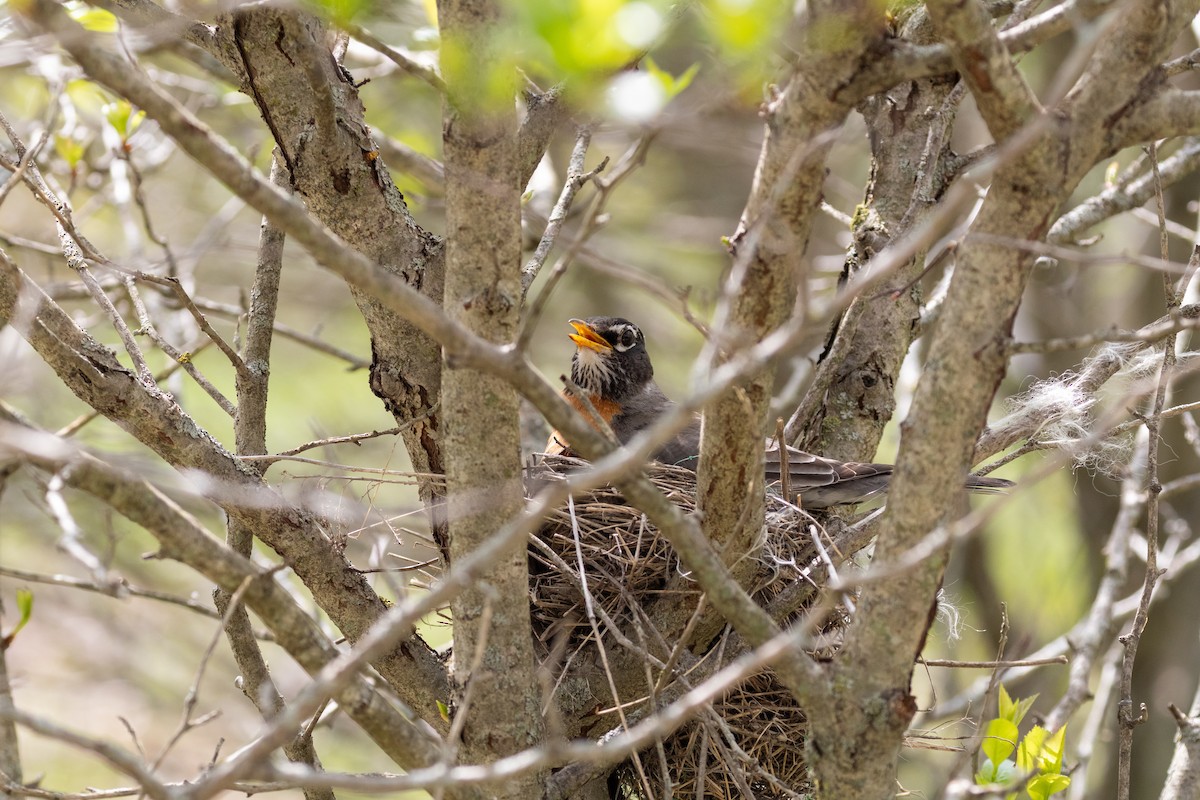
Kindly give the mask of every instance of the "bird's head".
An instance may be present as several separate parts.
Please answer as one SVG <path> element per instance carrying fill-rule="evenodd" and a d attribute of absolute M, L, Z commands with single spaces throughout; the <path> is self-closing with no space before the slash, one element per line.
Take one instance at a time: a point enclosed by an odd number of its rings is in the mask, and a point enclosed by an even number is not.
<path fill-rule="evenodd" d="M 619 402 L 641 391 L 653 378 L 653 368 L 646 348 L 644 335 L 636 325 L 620 317 L 592 317 L 585 319 L 573 319 L 568 322 L 575 332 L 568 335 L 577 348 L 572 360 L 571 376 L 573 381 L 584 390 L 605 400 Z"/>

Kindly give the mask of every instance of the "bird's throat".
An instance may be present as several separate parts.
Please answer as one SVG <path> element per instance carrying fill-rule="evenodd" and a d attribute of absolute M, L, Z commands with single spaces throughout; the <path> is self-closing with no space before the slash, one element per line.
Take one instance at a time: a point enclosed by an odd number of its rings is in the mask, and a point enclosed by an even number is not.
<path fill-rule="evenodd" d="M 593 398 L 597 398 L 603 394 L 609 394 L 617 378 L 611 356 L 586 348 L 579 348 L 574 359 L 571 378 Z"/>

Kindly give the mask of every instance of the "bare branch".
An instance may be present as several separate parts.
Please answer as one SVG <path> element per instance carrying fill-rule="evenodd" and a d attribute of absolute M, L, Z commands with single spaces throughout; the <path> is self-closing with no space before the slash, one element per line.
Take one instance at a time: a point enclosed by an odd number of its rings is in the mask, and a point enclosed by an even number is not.
<path fill-rule="evenodd" d="M 557 202 L 551 212 L 546 227 L 535 251 L 522 270 L 522 289 L 525 293 L 536 278 L 547 258 L 568 215 L 576 193 L 583 185 L 602 171 L 607 164 L 607 159 L 603 160 L 594 170 L 584 172 L 584 161 L 591 138 L 591 128 L 585 127 L 579 131 L 569 163 L 567 178 Z"/>
<path fill-rule="evenodd" d="M 329 548 L 327 535 L 314 515 L 290 505 L 262 482 L 259 472 L 227 451 L 191 419 L 169 395 L 141 383 L 115 359 L 112 353 L 75 325 L 68 315 L 48 298 L 0 250 L 0 320 L 22 321 L 21 331 L 75 393 L 160 454 L 177 470 L 192 470 L 193 480 L 205 476 L 195 485 L 233 517 L 241 519 L 290 564 L 344 633 L 354 641 L 369 628 L 373 618 L 366 610 L 381 613 L 385 605 L 361 575 L 351 569 L 342 556 Z M 417 643 L 402 652 L 394 652 L 377 666 L 401 695 L 422 708 L 428 692 L 445 683 L 445 668 L 431 651 Z M 356 603 L 346 605 L 346 592 L 356 595 Z"/>
<path fill-rule="evenodd" d="M 1194 329 L 1200 326 L 1200 306 L 1189 306 L 1176 309 L 1166 318 L 1136 330 L 1123 330 L 1115 328 L 1086 335 L 1047 340 L 1039 342 L 1012 342 L 1009 346 L 1011 353 L 1046 352 L 1090 348 L 1102 343 L 1113 342 L 1137 342 L 1145 344 L 1152 344 L 1180 332 Z"/>
<path fill-rule="evenodd" d="M 651 130 L 640 137 L 630 146 L 604 178 L 593 177 L 597 191 L 596 196 L 587 210 L 574 238 L 558 259 L 523 319 L 518 345 L 522 351 L 527 348 L 546 307 L 558 284 L 573 261 L 584 248 L 587 241 L 601 227 L 605 210 L 617 187 L 645 163 L 646 154 L 657 135 L 657 131 Z M 581 131 L 572 160 L 578 152 L 580 160 L 584 153 L 580 152 L 579 142 L 583 140 Z M 527 285 L 522 275 L 523 288 L 527 291 L 536 274 L 532 275 Z M 593 172 L 597 172 L 608 163 L 604 162 Z M 590 132 L 586 139 L 590 143 Z M 564 196 L 568 189 L 564 186 Z"/>
<path fill-rule="evenodd" d="M 140 790 L 156 800 L 173 800 L 175 793 L 146 766 L 142 759 L 105 741 L 78 733 L 39 717 L 11 708 L 0 707 L 0 719 L 12 722 L 39 734 L 63 742 L 92 753 L 117 771 L 138 780 Z"/>
<path fill-rule="evenodd" d="M 1034 659 L 999 660 L 981 661 L 968 661 L 937 659 L 920 659 L 920 663 L 932 667 L 943 667 L 967 669 L 992 669 L 1018 667 L 1031 667 L 1053 665 L 1066 665 L 1071 660 L 1065 655 Z"/>
<path fill-rule="evenodd" d="M 62 474 L 54 474 L 46 485 L 45 500 L 62 533 L 58 545 L 92 574 L 95 584 L 110 586 L 109 593 L 118 594 L 121 590 L 121 582 L 100 562 L 99 558 L 84 545 L 82 532 L 75 520 L 63 497 L 64 480 Z"/>
<path fill-rule="evenodd" d="M 1186 714 L 1171 703 L 1169 709 L 1177 724 L 1179 732 L 1172 759 L 1167 774 L 1166 782 L 1160 800 L 1185 800 L 1196 795 L 1200 790 L 1200 687 L 1198 687 L 1189 710 Z"/>
<path fill-rule="evenodd" d="M 42 468 L 62 472 L 70 485 L 95 496 L 139 524 L 161 541 L 164 552 L 193 567 L 226 591 L 235 592 L 247 578 L 254 578 L 245 594 L 246 602 L 271 629 L 278 643 L 310 674 L 315 676 L 338 659 L 338 651 L 290 595 L 248 560 L 218 543 L 190 516 L 150 484 L 107 465 L 69 446 L 61 439 L 0 423 L 0 453 L 17 454 Z M 310 695 L 323 701 L 325 688 L 334 689 L 342 707 L 398 765 L 433 764 L 440 754 L 439 737 L 426 725 L 414 724 L 411 710 L 399 711 L 392 700 L 385 700 L 356 669 L 362 662 L 354 661 L 354 667 L 338 673 L 337 681 L 310 685 Z M 295 715 L 293 708 L 278 717 L 270 728 L 271 734 L 258 739 L 249 747 L 261 758 L 289 740 L 319 702 Z M 205 798 L 214 786 L 226 786 L 210 775 L 197 786 L 195 798 Z M 247 766 L 236 758 L 214 769 L 214 773 L 228 774 L 230 762 Z M 393 637 L 405 633 L 403 627 L 385 626 Z M 145 783 L 151 794 L 157 783 Z M 144 775 L 127 772 L 145 782 Z M 386 649 L 370 654 L 379 658 Z"/>
<path fill-rule="evenodd" d="M 994 138 L 998 141 L 1015 133 L 1035 115 L 1041 112 L 1040 105 L 993 27 L 990 15 L 977 0 L 956 3 L 945 0 L 932 1 L 926 4 L 931 18 L 949 45 L 955 65 L 962 79 L 966 81 Z"/>
<path fill-rule="evenodd" d="M 200 659 L 194 678 L 185 695 L 183 705 L 183 714 L 175 730 L 168 738 L 158 755 L 151 764 L 151 769 L 156 770 L 160 768 L 171 749 L 189 732 L 211 720 L 221 712 L 214 711 L 194 719 L 193 714 L 199 699 L 200 685 L 220 641 L 223 629 L 229 626 L 231 618 L 240 610 L 245 611 L 241 604 L 246 593 L 257 576 L 247 575 L 235 591 L 231 593 L 228 605 L 222 612 L 221 624 L 214 631 Z"/>
<path fill-rule="evenodd" d="M 416 58 L 410 54 L 386 44 L 361 26 L 348 22 L 344 27 L 351 36 L 385 56 L 404 71 L 422 80 L 439 93 L 444 95 L 446 91 L 445 83 L 436 67 L 422 63 Z"/>
<path fill-rule="evenodd" d="M 206 617 L 219 620 L 220 615 L 210 606 L 188 597 L 174 595 L 169 593 L 130 585 L 126 579 L 120 577 L 118 590 L 113 585 L 82 580 L 71 576 L 59 574 L 42 574 L 0 565 L 0 575 L 25 582 L 72 588 L 101 594 L 111 597 L 129 596 L 154 600 L 182 607 Z M 258 636 L 270 640 L 270 634 Z"/>
<path fill-rule="evenodd" d="M 1141 601 L 1130 632 L 1120 639 L 1124 649 L 1117 708 L 1118 728 L 1118 777 L 1117 788 L 1119 800 L 1129 800 L 1132 765 L 1133 729 L 1147 719 L 1144 704 L 1139 712 L 1134 712 L 1132 692 L 1133 669 L 1141 637 L 1147 624 L 1152 596 L 1161 573 L 1158 567 L 1160 493 L 1162 488 L 1159 478 L 1159 456 L 1161 417 L 1166 401 L 1167 391 L 1176 362 L 1176 334 L 1169 334 L 1162 343 L 1162 357 L 1157 386 L 1145 424 L 1147 440 L 1146 471 L 1146 563 Z M 1178 310 L 1182 294 L 1168 273 L 1163 276 L 1167 311 L 1172 314 Z M 1158 162 L 1156 148 L 1151 144 L 1150 159 L 1154 173 L 1159 219 L 1164 221 L 1166 212 L 1158 170 Z M 1161 257 L 1168 261 L 1168 241 L 1165 225 L 1161 225 L 1160 241 Z M 1193 248 L 1192 261 L 1200 261 L 1200 243 Z"/>
<path fill-rule="evenodd" d="M 142 300 L 131 278 L 126 278 L 124 282 L 129 296 L 138 316 L 140 325 L 138 333 L 148 336 L 158 348 L 180 365 L 217 404 L 225 413 L 232 417 L 236 414 L 236 408 L 196 367 L 192 360 L 191 354 L 181 352 L 160 335 L 145 304 Z M 218 337 L 214 341 L 226 351 L 230 348 Z"/>
<path fill-rule="evenodd" d="M 22 781 L 22 766 L 16 724 L 7 715 L 16 709 L 8 667 L 8 651 L 14 640 L 11 633 L 4 635 L 0 642 L 0 775 L 9 783 Z M 0 597 L 0 620 L 4 615 L 4 600 Z"/>
<path fill-rule="evenodd" d="M 247 368 L 241 357 L 212 327 L 197 305 L 188 294 L 179 280 L 173 277 L 162 277 L 147 273 L 140 272 L 135 275 L 139 280 L 165 287 L 192 316 L 200 328 L 217 346 L 229 361 L 236 371 L 241 372 Z"/>
<path fill-rule="evenodd" d="M 1093 226 L 1124 211 L 1140 207 L 1154 195 L 1155 189 L 1154 173 L 1151 169 L 1139 175 L 1130 174 L 1064 214 L 1055 222 L 1047 236 L 1047 242 L 1053 244 L 1076 242 L 1079 236 Z M 1163 187 L 1173 185 L 1200 167 L 1200 137 L 1189 137 L 1176 152 L 1162 162 L 1159 168 L 1159 177 Z"/>
<path fill-rule="evenodd" d="M 317 351 L 346 362 L 350 365 L 350 369 L 364 369 L 370 366 L 370 361 L 322 340 L 313 335 L 307 334 L 276 320 L 273 324 L 274 332 L 280 336 L 291 340 Z M 233 305 L 197 298 L 192 301 L 203 312 L 236 319 L 244 314 L 245 310 Z"/>

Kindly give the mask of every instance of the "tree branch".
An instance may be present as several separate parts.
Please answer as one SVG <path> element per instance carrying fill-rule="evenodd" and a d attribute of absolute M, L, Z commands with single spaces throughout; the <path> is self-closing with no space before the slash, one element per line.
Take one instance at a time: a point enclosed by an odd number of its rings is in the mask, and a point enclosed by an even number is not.
<path fill-rule="evenodd" d="M 337 650 L 285 589 L 249 561 L 215 541 L 200 524 L 149 483 L 109 466 L 54 437 L 0 422 L 0 447 L 42 468 L 65 474 L 70 485 L 103 501 L 147 530 L 160 541 L 165 554 L 192 567 L 226 591 L 233 592 L 248 578 L 252 579 L 244 600 L 273 632 L 277 641 L 311 675 L 317 675 L 340 658 Z M 440 752 L 437 736 L 428 727 L 412 723 L 412 712 L 402 713 L 372 687 L 368 679 L 356 673 L 345 676 L 334 696 L 355 722 L 399 765 L 419 766 L 435 763 Z M 291 739 L 301 718 L 293 723 L 275 723 L 276 739 L 260 737 L 252 746 L 266 753 Z M 155 783 L 145 775 L 134 774 L 153 795 Z M 196 797 L 208 796 L 198 789 Z"/>
<path fill-rule="evenodd" d="M 438 0 L 438 16 L 444 61 L 447 98 L 443 129 L 447 233 L 445 301 L 448 316 L 483 340 L 503 344 L 516 340 L 522 304 L 521 265 L 520 183 L 516 115 L 510 98 L 516 91 L 495 32 L 504 15 L 502 4 L 488 0 Z M 453 649 L 460 660 L 455 671 L 454 730 L 462 730 L 462 759 L 481 763 L 518 752 L 543 738 L 542 697 L 536 675 L 530 614 L 528 556 L 524 549 L 510 549 L 453 599 Z M 443 375 L 441 400 L 449 543 L 438 542 L 451 565 L 481 549 L 503 524 L 519 516 L 523 503 L 518 396 L 511 385 L 493 373 L 451 368 Z M 495 797 L 519 800 L 537 795 L 543 776 L 534 772 L 495 787 Z M 469 667 L 469 654 L 479 654 L 479 669 Z M 447 762 L 457 755 L 447 749 Z"/>
<path fill-rule="evenodd" d="M 1176 722 L 1179 732 L 1167 774 L 1165 785 L 1160 800 L 1186 800 L 1200 793 L 1200 687 L 1198 687 L 1189 711 L 1186 715 L 1172 703 L 1169 708 Z"/>
<path fill-rule="evenodd" d="M 969 87 L 994 139 L 999 141 L 1012 135 L 1042 109 L 992 25 L 991 17 L 978 1 L 954 2 L 950 0 L 931 0 L 926 4 L 931 18 L 949 45 L 956 69 Z"/>
<path fill-rule="evenodd" d="M 83 331 L 0 251 L 0 322 L 12 322 L 74 393 L 155 451 L 176 470 L 192 470 L 204 480 L 196 482 L 199 491 L 249 527 L 294 568 L 324 610 L 352 641 L 362 636 L 385 605 L 366 580 L 333 551 L 316 517 L 290 505 L 264 484 L 256 470 L 233 456 L 195 423 L 170 396 L 154 387 L 147 387 L 117 362 L 112 353 Z M 447 692 L 444 666 L 416 637 L 403 649 L 391 654 L 376 665 L 405 701 L 428 712 L 429 693 Z"/>
<path fill-rule="evenodd" d="M 711 330 L 720 335 L 710 342 L 702 359 L 715 365 L 750 342 L 758 341 L 785 322 L 797 304 L 796 289 L 801 288 L 800 307 L 807 305 L 803 290 L 806 274 L 803 258 L 824 180 L 824 164 L 836 132 L 852 106 L 836 98 L 837 88 L 852 76 L 862 56 L 883 37 L 883 18 L 867 2 L 810 4 L 810 34 L 795 54 L 794 71 L 785 86 L 766 106 L 766 133 L 751 193 L 731 242 L 733 263 L 725 280 Z M 702 437 L 697 491 L 705 535 L 718 546 L 735 580 L 745 586 L 754 572 L 764 518 L 764 438 L 767 428 L 774 371 L 770 366 L 739 385 L 706 410 Z M 847 32 L 836 45 L 812 32 L 825 25 L 834 25 Z M 708 623 L 700 637 L 715 633 L 715 623 Z"/>

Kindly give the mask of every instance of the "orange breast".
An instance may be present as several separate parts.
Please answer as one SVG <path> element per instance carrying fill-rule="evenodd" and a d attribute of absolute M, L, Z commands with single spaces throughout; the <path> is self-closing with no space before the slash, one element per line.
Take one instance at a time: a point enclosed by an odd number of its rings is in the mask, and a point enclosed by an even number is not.
<path fill-rule="evenodd" d="M 592 395 L 588 399 L 595 411 L 607 425 L 619 412 L 621 407 L 618 403 Z M 584 399 L 569 392 L 563 392 L 563 397 L 574 408 L 595 428 L 599 431 L 601 427 L 596 424 L 593 413 Z M 549 454 L 570 454 L 570 445 L 565 436 L 556 430 L 551 434 L 544 451 Z"/>

